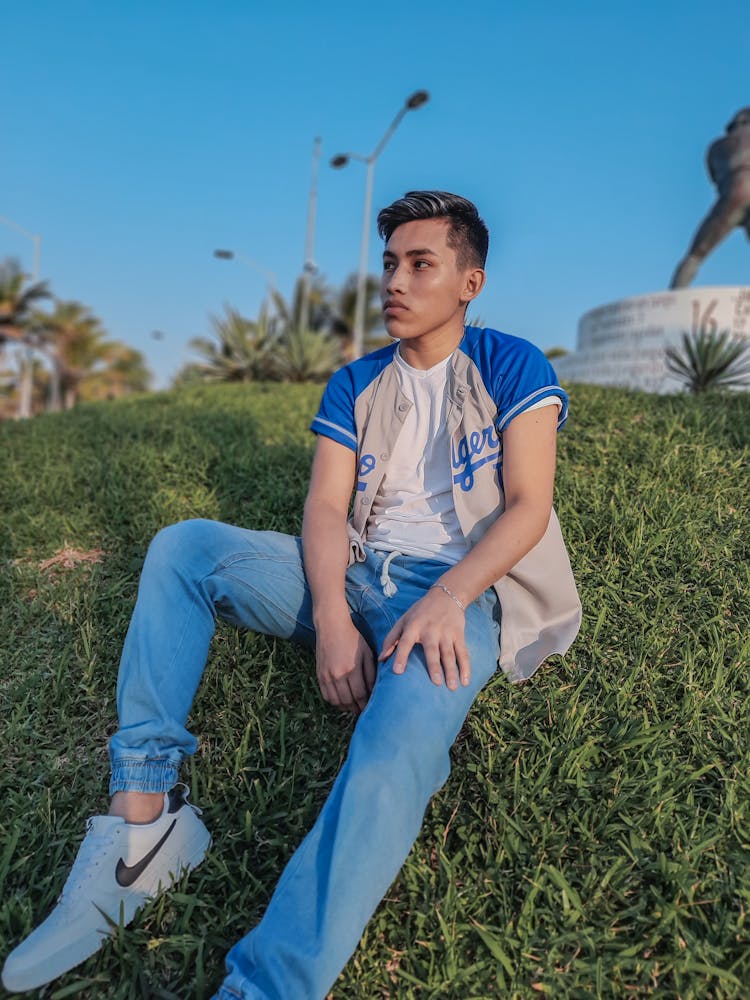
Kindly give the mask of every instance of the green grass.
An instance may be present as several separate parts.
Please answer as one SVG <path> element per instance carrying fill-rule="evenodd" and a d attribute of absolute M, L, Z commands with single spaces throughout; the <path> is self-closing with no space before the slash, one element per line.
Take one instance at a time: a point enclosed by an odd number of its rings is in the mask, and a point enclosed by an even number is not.
<path fill-rule="evenodd" d="M 456 744 L 452 777 L 430 807 L 421 836 L 331 994 L 337 1000 L 639 997 L 746 998 L 750 993 L 750 683 L 750 396 L 657 398 L 623 391 L 572 387 L 570 424 L 560 439 L 557 505 L 585 606 L 582 633 L 566 659 L 549 662 L 527 685 L 511 686 L 499 675 L 481 695 Z M 161 526 L 186 517 L 209 516 L 253 527 L 298 531 L 313 442 L 307 430 L 320 388 L 277 386 L 202 389 L 94 406 L 0 430 L 0 956 L 34 926 L 56 899 L 89 815 L 106 807 L 107 739 L 116 727 L 114 692 L 118 658 L 148 540 Z M 202 742 L 185 775 L 215 837 L 210 857 L 178 890 L 155 901 L 99 954 L 46 989 L 47 998 L 208 998 L 223 978 L 223 955 L 259 918 L 287 858 L 315 818 L 344 756 L 353 722 L 320 702 L 311 655 L 290 645 L 221 626 L 191 720 Z M 44 571 L 39 564 L 67 546 L 106 553 L 100 563 Z"/>

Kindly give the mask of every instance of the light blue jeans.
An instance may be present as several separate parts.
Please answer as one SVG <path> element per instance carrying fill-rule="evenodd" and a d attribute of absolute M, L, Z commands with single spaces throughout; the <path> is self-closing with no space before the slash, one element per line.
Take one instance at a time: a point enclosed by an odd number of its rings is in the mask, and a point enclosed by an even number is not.
<path fill-rule="evenodd" d="M 450 771 L 449 751 L 476 695 L 495 672 L 499 637 L 499 611 L 495 591 L 488 591 L 467 608 L 465 634 L 471 662 L 471 685 L 453 691 L 430 682 L 421 647 L 415 647 L 403 676 L 393 674 L 390 660 L 380 665 L 374 690 L 354 729 L 346 761 L 313 828 L 287 864 L 260 924 L 230 950 L 227 959 L 228 974 L 216 997 L 225 1000 L 322 1000 L 356 947 L 367 921 L 397 874 L 417 836 L 429 798 L 445 783 Z M 217 617 L 257 631 L 313 644 L 312 601 L 303 570 L 300 539 L 273 532 L 257 532 L 211 521 L 193 520 L 164 529 L 154 538 L 144 565 L 137 602 L 123 651 L 118 684 L 119 730 L 111 740 L 112 790 L 166 791 L 176 782 L 181 759 L 194 752 L 198 741 L 184 727 L 206 660 Z M 390 599 L 384 596 L 380 578 L 385 555 L 368 549 L 366 561 L 348 569 L 346 591 L 353 622 L 377 652 L 391 626 L 446 571 L 446 564 L 398 555 L 390 564 L 390 577 L 399 590 Z"/>

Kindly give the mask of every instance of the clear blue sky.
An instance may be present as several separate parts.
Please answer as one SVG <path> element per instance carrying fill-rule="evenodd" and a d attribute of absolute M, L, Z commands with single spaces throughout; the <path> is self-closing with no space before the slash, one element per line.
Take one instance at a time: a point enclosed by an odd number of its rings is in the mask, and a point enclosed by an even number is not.
<path fill-rule="evenodd" d="M 313 138 L 323 137 L 315 254 L 320 271 L 335 285 L 358 266 L 365 174 L 362 163 L 333 171 L 327 161 L 338 151 L 370 153 L 406 97 L 420 87 L 432 94 L 428 105 L 407 115 L 376 165 L 374 201 L 379 208 L 413 187 L 450 189 L 475 200 L 491 229 L 489 283 L 475 309 L 486 323 L 547 346 L 573 347 L 580 314 L 611 299 L 663 289 L 714 195 L 703 166 L 705 149 L 739 107 L 750 103 L 746 34 L 748 0 L 560 3 L 434 0 L 429 4 L 283 3 L 273 7 L 258 0 L 112 0 L 3 3 L 0 73 L 5 110 L 0 177 L 0 213 L 42 237 L 42 272 L 59 298 L 82 300 L 100 316 L 109 334 L 143 350 L 161 385 L 189 358 L 186 341 L 209 330 L 208 316 L 227 302 L 254 317 L 266 290 L 263 275 L 239 263 L 213 260 L 214 247 L 232 247 L 276 274 L 282 292 L 289 294 L 303 261 Z M 736 231 L 699 272 L 699 284 L 750 283 L 750 244 Z M 31 269 L 31 242 L 0 225 L 0 256 L 15 255 Z M 381 251 L 372 222 L 371 265 L 377 272 Z"/>

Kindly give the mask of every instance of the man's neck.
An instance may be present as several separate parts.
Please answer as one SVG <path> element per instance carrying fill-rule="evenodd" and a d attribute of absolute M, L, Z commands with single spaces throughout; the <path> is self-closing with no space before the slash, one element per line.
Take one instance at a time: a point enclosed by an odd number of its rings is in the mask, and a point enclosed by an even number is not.
<path fill-rule="evenodd" d="M 463 338 L 464 334 L 464 326 L 462 325 L 433 332 L 420 337 L 408 340 L 401 340 L 399 344 L 399 352 L 404 361 L 413 368 L 420 370 L 427 370 L 438 364 L 453 353 Z"/>

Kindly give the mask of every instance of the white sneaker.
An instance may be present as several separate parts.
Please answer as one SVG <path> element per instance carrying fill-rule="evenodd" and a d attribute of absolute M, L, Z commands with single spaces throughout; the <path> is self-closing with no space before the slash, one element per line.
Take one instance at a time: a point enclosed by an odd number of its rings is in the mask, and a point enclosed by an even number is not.
<path fill-rule="evenodd" d="M 147 900 L 168 887 L 185 871 L 192 870 L 202 861 L 211 839 L 207 829 L 198 816 L 201 810 L 187 802 L 189 788 L 179 785 L 165 795 L 162 815 L 150 824 L 130 824 L 115 816 L 96 816 L 88 819 L 87 832 L 57 904 L 47 919 L 8 956 L 2 972 L 2 984 L 8 991 L 19 992 L 40 987 L 74 967 L 96 952 L 113 930 L 132 921 L 136 912 Z"/>

